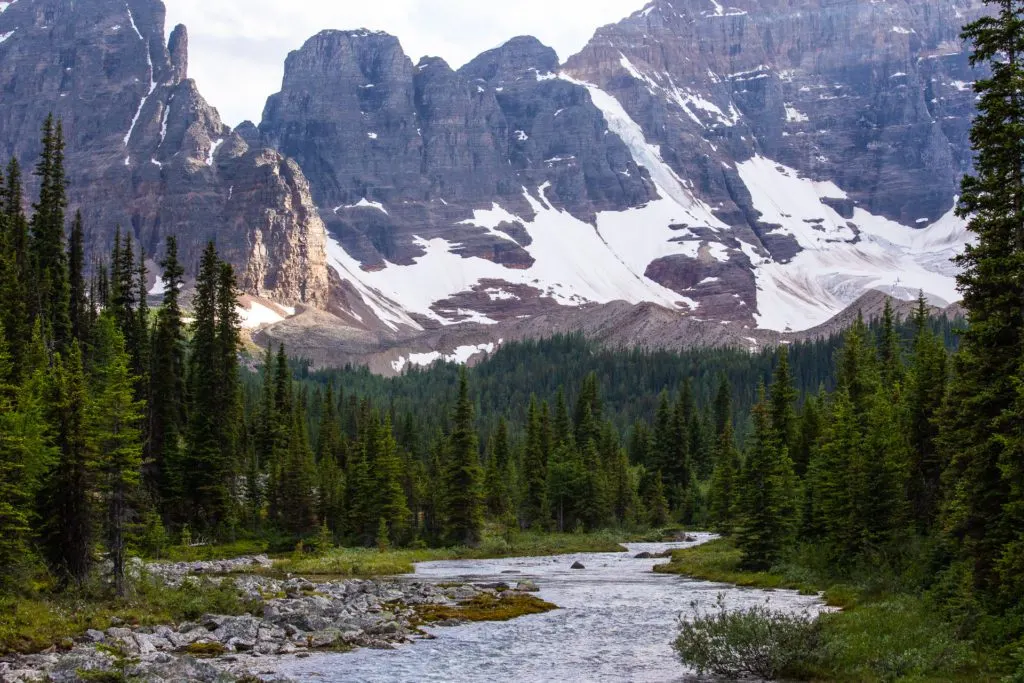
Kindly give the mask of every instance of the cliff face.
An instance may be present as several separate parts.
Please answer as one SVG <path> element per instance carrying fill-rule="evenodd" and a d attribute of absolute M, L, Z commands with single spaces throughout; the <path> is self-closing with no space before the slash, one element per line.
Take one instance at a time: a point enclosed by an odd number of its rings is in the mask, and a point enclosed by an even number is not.
<path fill-rule="evenodd" d="M 192 271 L 207 240 L 215 239 L 223 255 L 245 273 L 247 288 L 287 302 L 326 303 L 327 276 L 323 226 L 309 204 L 308 187 L 300 171 L 276 152 L 248 146 L 229 130 L 187 77 L 189 40 L 184 26 L 178 26 L 164 43 L 164 5 L 157 0 L 86 0 L 73 3 L 57 0 L 17 0 L 0 15 L 0 73 L 0 154 L 17 156 L 29 168 L 39 151 L 39 125 L 50 111 L 64 121 L 71 210 L 82 207 L 92 253 L 100 254 L 111 248 L 115 225 L 131 231 L 148 254 L 161 254 L 165 235 L 177 234 L 184 264 Z"/>
<path fill-rule="evenodd" d="M 813 329 L 873 290 L 911 298 L 921 289 L 940 307 L 957 299 L 951 258 L 967 241 L 964 224 L 951 213 L 960 177 L 971 168 L 969 129 L 974 110 L 973 73 L 957 34 L 984 10 L 981 0 L 730 0 L 657 0 L 617 24 L 599 29 L 585 49 L 565 62 L 534 38 L 517 37 L 455 71 L 438 57 L 412 61 L 393 35 L 364 31 L 322 31 L 288 57 L 281 91 L 268 99 L 261 122 L 228 130 L 188 78 L 188 34 L 181 26 L 163 41 L 164 8 L 158 0 L 15 0 L 0 15 L 0 150 L 31 164 L 38 151 L 38 125 L 51 109 L 66 122 L 72 201 L 84 209 L 94 251 L 109 250 L 116 224 L 131 230 L 150 254 L 159 253 L 165 235 L 177 234 L 190 270 L 210 238 L 237 267 L 246 292 L 286 304 L 307 303 L 334 313 L 342 345 L 439 344 L 439 329 L 475 322 L 474 344 L 522 330 L 554 329 L 545 320 L 582 321 L 605 304 L 616 312 L 607 321 L 638 319 L 618 308 L 635 304 L 642 318 L 685 320 L 678 333 L 706 339 L 752 339 L 755 328 L 779 331 Z"/>

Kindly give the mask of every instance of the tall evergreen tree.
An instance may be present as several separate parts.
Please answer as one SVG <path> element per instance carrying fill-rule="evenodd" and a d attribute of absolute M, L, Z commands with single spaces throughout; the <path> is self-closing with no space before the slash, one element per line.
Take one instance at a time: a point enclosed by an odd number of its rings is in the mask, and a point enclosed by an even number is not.
<path fill-rule="evenodd" d="M 468 379 L 464 369 L 460 376 L 459 393 L 452 419 L 452 431 L 449 437 L 450 460 L 445 479 L 445 536 L 450 543 L 471 546 L 477 545 L 482 538 L 484 511 L 483 473 L 480 466 L 477 437 L 473 421 L 473 406 L 469 398 Z"/>
<path fill-rule="evenodd" d="M 989 70 L 974 84 L 978 109 L 970 137 L 975 154 L 974 173 L 964 178 L 957 211 L 977 238 L 956 261 L 961 268 L 958 283 L 970 321 L 955 362 L 955 378 L 941 438 L 945 457 L 952 461 L 949 474 L 951 495 L 946 508 L 944 526 L 948 529 L 977 588 L 989 595 L 1001 594 L 1024 598 L 1024 583 L 1017 568 L 1024 565 L 1024 463 L 1021 440 L 1014 438 L 1024 418 L 1017 400 L 1019 383 L 1023 378 L 1021 349 L 1024 344 L 1024 20 L 1017 0 L 985 0 L 994 12 L 966 26 L 962 37 L 973 44 L 971 64 Z"/>
<path fill-rule="evenodd" d="M 739 493 L 739 480 L 742 469 L 740 455 L 735 443 L 731 423 L 728 419 L 717 441 L 714 456 L 715 464 L 710 487 L 710 505 L 709 516 L 716 529 L 729 535 L 734 529 Z"/>
<path fill-rule="evenodd" d="M 70 237 L 68 258 L 69 270 L 70 319 L 72 336 L 82 344 L 86 344 L 90 336 L 89 326 L 91 322 L 91 308 L 88 298 L 84 267 L 84 230 L 80 210 L 73 220 Z"/>
<path fill-rule="evenodd" d="M 176 237 L 168 236 L 165 256 L 161 263 L 164 288 L 162 303 L 157 313 L 153 334 L 151 359 L 147 463 L 147 478 L 150 489 L 158 493 L 160 499 L 170 502 L 179 500 L 182 492 L 184 438 L 187 430 L 186 409 L 186 350 L 185 327 L 179 299 L 185 273 L 178 260 Z"/>
<path fill-rule="evenodd" d="M 0 235 L 0 321 L 7 332 L 8 346 L 15 374 L 20 375 L 25 347 L 32 334 L 32 320 L 30 316 L 31 293 L 34 288 L 30 263 L 28 222 L 24 214 L 22 200 L 21 172 L 17 160 L 12 158 L 6 172 L 6 182 L 0 188 L 0 211 L 3 215 L 3 231 Z"/>
<path fill-rule="evenodd" d="M 795 480 L 790 459 L 771 423 L 770 410 L 761 387 L 761 399 L 753 411 L 754 429 L 753 439 L 742 474 L 737 510 L 738 520 L 737 544 L 742 552 L 743 565 L 750 569 L 769 569 L 780 559 L 795 530 L 796 513 L 795 500 Z"/>
<path fill-rule="evenodd" d="M 97 463 L 93 416 L 79 346 L 73 341 L 65 361 L 59 353 L 55 357 L 47 400 L 54 441 L 59 451 L 59 458 L 48 479 L 42 511 L 45 524 L 43 536 L 44 550 L 50 566 L 62 579 L 82 583 L 87 579 L 93 560 L 93 551 Z"/>
<path fill-rule="evenodd" d="M 44 334 L 53 350 L 66 351 L 72 336 L 69 309 L 70 293 L 67 258 L 64 246 L 65 212 L 67 204 L 64 163 L 64 145 L 62 124 L 50 115 L 43 126 L 43 151 L 35 173 L 40 179 L 40 193 L 31 222 L 29 250 L 32 271 L 31 312 L 42 321 Z"/>
<path fill-rule="evenodd" d="M 124 345 L 124 340 L 111 316 L 103 315 L 99 318 L 96 350 L 97 386 L 95 405 L 95 422 L 98 465 L 101 479 L 99 488 L 106 500 L 106 544 L 112 564 L 115 592 L 120 598 L 126 594 L 125 566 L 127 546 L 127 531 L 135 513 L 138 509 L 138 488 L 141 482 L 143 402 L 134 399 L 134 379 L 129 368 L 130 360 Z"/>

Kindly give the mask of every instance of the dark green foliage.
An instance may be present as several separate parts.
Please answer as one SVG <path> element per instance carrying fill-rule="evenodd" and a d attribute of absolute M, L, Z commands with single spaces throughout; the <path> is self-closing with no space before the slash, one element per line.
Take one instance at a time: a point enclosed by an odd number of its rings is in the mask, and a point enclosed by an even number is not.
<path fill-rule="evenodd" d="M 764 400 L 753 409 L 754 434 L 740 478 L 737 502 L 737 543 L 743 554 L 743 565 L 750 569 L 768 569 L 781 559 L 783 553 L 793 539 L 797 520 L 796 499 L 796 480 L 788 454 L 770 420 L 769 405 Z"/>
<path fill-rule="evenodd" d="M 97 472 L 97 457 L 93 418 L 79 346 L 73 340 L 66 359 L 57 353 L 50 375 L 45 403 L 54 443 L 60 453 L 52 472 L 48 474 L 41 514 L 44 520 L 43 549 L 51 568 L 63 579 L 80 583 L 86 580 L 92 565 L 93 523 L 96 514 L 94 496 Z"/>
<path fill-rule="evenodd" d="M 957 260 L 962 269 L 957 279 L 970 320 L 953 366 L 954 375 L 939 434 L 940 458 L 950 462 L 946 480 L 949 493 L 942 522 L 969 572 L 971 584 L 984 596 L 1009 607 L 1024 598 L 1024 585 L 1020 571 L 1024 554 L 1024 446 L 1020 436 L 1024 413 L 1020 397 L 1024 335 L 1024 96 L 1024 21 L 1018 1 L 992 0 L 989 4 L 995 12 L 965 27 L 964 38 L 973 44 L 972 65 L 983 65 L 989 71 L 975 83 L 979 110 L 971 135 L 975 156 L 974 174 L 964 178 L 958 213 L 967 219 L 976 239 Z"/>
<path fill-rule="evenodd" d="M 473 407 L 469 397 L 468 379 L 464 371 L 460 378 L 459 393 L 452 419 L 453 427 L 449 437 L 449 462 L 445 472 L 444 533 L 449 542 L 472 547 L 481 541 L 484 516 L 483 474 L 480 464 L 476 429 L 473 422 Z"/>

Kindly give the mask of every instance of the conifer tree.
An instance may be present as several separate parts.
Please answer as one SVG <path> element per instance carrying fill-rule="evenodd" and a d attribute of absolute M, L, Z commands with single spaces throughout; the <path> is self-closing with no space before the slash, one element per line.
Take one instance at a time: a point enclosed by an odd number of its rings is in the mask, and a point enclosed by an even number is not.
<path fill-rule="evenodd" d="M 95 425 L 100 488 L 106 502 L 106 544 L 111 560 L 116 596 L 123 597 L 126 593 L 125 565 L 127 545 L 126 535 L 133 513 L 137 512 L 138 488 L 141 482 L 143 402 L 134 398 L 134 379 L 129 368 L 130 360 L 124 345 L 124 340 L 111 316 L 103 314 L 99 319 L 96 351 L 97 387 L 95 406 Z"/>
<path fill-rule="evenodd" d="M 187 428 L 186 413 L 186 351 L 185 328 L 179 298 L 185 272 L 178 261 L 176 237 L 168 236 L 164 260 L 161 264 L 164 288 L 162 303 L 157 313 L 152 342 L 150 396 L 149 403 L 148 478 L 149 489 L 158 493 L 160 499 L 169 502 L 179 500 L 181 495 L 184 440 Z"/>
<path fill-rule="evenodd" d="M 306 429 L 304 412 L 297 401 L 290 417 L 290 433 L 286 458 L 280 473 L 280 494 L 281 502 L 280 521 L 283 529 L 297 536 L 302 536 L 312 533 L 319 526 L 316 515 L 317 501 L 315 496 L 316 470 L 312 452 L 309 446 Z"/>
<path fill-rule="evenodd" d="M 401 462 L 398 452 L 398 446 L 394 438 L 390 418 L 386 418 L 378 427 L 377 432 L 373 437 L 376 441 L 375 456 L 372 473 L 374 492 L 374 512 L 379 520 L 384 520 L 387 526 L 389 537 L 392 543 L 401 543 L 406 537 L 410 524 L 411 514 L 408 507 L 406 495 L 401 480 Z"/>
<path fill-rule="evenodd" d="M 19 569 L 30 560 L 34 517 L 32 507 L 42 474 L 51 465 L 54 455 L 49 440 L 41 402 L 35 391 L 37 382 L 27 382 L 20 388 L 14 384 L 15 373 L 3 331 L 0 325 L 0 590 L 11 588 L 19 575 Z"/>
<path fill-rule="evenodd" d="M 0 184 L 0 212 L 4 216 L 0 220 L 3 230 L 0 234 L 0 321 L 7 333 L 8 348 L 15 373 L 20 377 L 24 350 L 32 334 L 32 323 L 29 305 L 33 288 L 30 264 L 28 223 L 23 212 L 22 199 L 21 172 L 17 160 L 12 158 L 6 172 L 6 184 Z"/>
<path fill-rule="evenodd" d="M 460 376 L 459 393 L 452 419 L 452 431 L 449 437 L 450 459 L 445 479 L 445 536 L 449 543 L 474 547 L 482 539 L 484 506 L 483 473 L 480 466 L 476 432 L 473 422 L 473 406 L 469 398 L 468 379 L 464 368 Z"/>
<path fill-rule="evenodd" d="M 542 424 L 536 398 L 531 396 L 527 417 L 527 428 L 525 450 L 523 461 L 523 473 L 525 480 L 525 487 L 522 517 L 524 527 L 540 529 L 545 525 L 548 517 L 548 464 L 545 460 L 542 443 Z"/>
<path fill-rule="evenodd" d="M 69 309 L 70 296 L 67 256 L 64 246 L 65 212 L 67 205 L 64 164 L 64 145 L 62 123 L 54 121 L 52 113 L 43 125 L 43 151 L 35 173 L 40 179 L 40 192 L 38 201 L 34 206 L 29 244 L 30 261 L 33 274 L 30 293 L 31 313 L 42 321 L 44 334 L 53 350 L 67 351 L 72 336 Z"/>
<path fill-rule="evenodd" d="M 973 174 L 964 178 L 957 211 L 977 238 L 956 261 L 962 269 L 957 280 L 970 321 L 955 361 L 955 378 L 941 438 L 943 450 L 951 465 L 949 476 L 951 496 L 946 507 L 944 524 L 960 552 L 976 587 L 989 596 L 1001 594 L 1014 600 L 1024 595 L 1024 580 L 1019 569 L 1024 563 L 1024 457 L 1018 432 L 1024 419 L 1018 399 L 1020 383 L 1024 378 L 1020 348 L 1024 345 L 1024 20 L 1017 0 L 986 0 L 994 12 L 966 26 L 962 38 L 974 44 L 970 64 L 988 71 L 974 83 L 978 109 L 970 137 L 975 154 Z"/>
<path fill-rule="evenodd" d="M 946 391 L 947 381 L 947 354 L 940 340 L 928 326 L 928 308 L 922 292 L 913 319 L 914 336 L 905 396 L 910 454 L 908 497 L 912 515 L 920 532 L 927 532 L 935 523 L 938 513 L 941 495 L 941 477 L 946 464 L 940 456 L 937 445 L 938 431 L 938 417 Z"/>
<path fill-rule="evenodd" d="M 765 399 L 763 386 L 760 392 L 760 400 L 753 410 L 754 430 L 753 439 L 742 474 L 738 504 L 738 521 L 737 544 L 742 552 L 743 565 L 747 568 L 757 570 L 769 569 L 778 561 L 791 540 L 795 530 L 796 512 L 794 496 L 795 480 L 790 459 L 784 447 L 780 444 L 777 432 L 771 425 L 770 408 Z"/>
<path fill-rule="evenodd" d="M 902 352 L 900 336 L 896 328 L 898 321 L 894 312 L 891 298 L 887 297 L 885 301 L 878 344 L 878 351 L 881 375 L 884 386 L 894 390 L 903 379 L 903 371 Z"/>
<path fill-rule="evenodd" d="M 73 220 L 70 237 L 68 258 L 69 268 L 70 315 L 71 331 L 74 338 L 84 345 L 90 339 L 91 308 L 87 294 L 87 286 L 84 270 L 84 230 L 80 210 Z"/>
<path fill-rule="evenodd" d="M 58 459 L 52 472 L 48 474 L 42 515 L 45 520 L 43 538 L 44 550 L 51 568 L 65 581 L 85 582 L 91 568 L 94 531 L 97 458 L 92 407 L 90 403 L 79 344 L 72 341 L 66 360 L 59 354 L 55 355 L 47 401 L 54 442 L 59 450 Z"/>
<path fill-rule="evenodd" d="M 775 370 L 770 390 L 770 417 L 772 427 L 776 432 L 780 446 L 786 449 L 788 453 L 794 452 L 797 444 L 797 419 L 795 407 L 798 395 L 793 383 L 789 365 L 789 355 L 787 347 L 782 346 L 778 353 L 778 363 Z"/>
<path fill-rule="evenodd" d="M 718 437 L 714 455 L 715 465 L 710 487 L 710 518 L 716 529 L 725 534 L 729 534 L 733 531 L 739 491 L 739 479 L 741 471 L 740 455 L 735 443 L 731 424 L 731 420 L 727 420 L 723 430 Z"/>
<path fill-rule="evenodd" d="M 512 499 L 510 487 L 512 481 L 511 462 L 511 456 L 508 438 L 508 427 L 505 418 L 501 416 L 496 430 L 489 444 L 489 454 L 486 471 L 485 482 L 488 510 L 493 518 L 502 519 L 512 510 Z"/>

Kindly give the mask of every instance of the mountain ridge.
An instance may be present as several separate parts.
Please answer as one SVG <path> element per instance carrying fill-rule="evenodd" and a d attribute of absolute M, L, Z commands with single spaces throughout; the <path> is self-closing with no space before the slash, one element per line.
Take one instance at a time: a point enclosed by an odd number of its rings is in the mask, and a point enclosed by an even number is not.
<path fill-rule="evenodd" d="M 33 116 L 54 102 L 69 121 L 71 159 L 87 171 L 72 179 L 72 199 L 86 207 L 94 254 L 109 248 L 113 223 L 127 224 L 151 254 L 170 229 L 185 235 L 186 264 L 207 237 L 214 237 L 243 275 L 242 288 L 257 298 L 248 323 L 257 328 L 283 317 L 273 303 L 327 311 L 321 323 L 352 329 L 338 337 L 374 339 L 379 348 L 453 335 L 464 325 L 491 331 L 463 335 L 497 344 L 503 331 L 558 318 L 581 326 L 589 310 L 615 311 L 597 318 L 620 321 L 617 301 L 650 315 L 649 303 L 677 318 L 677 333 L 722 343 L 713 326 L 738 330 L 728 338 L 743 344 L 754 330 L 796 331 L 820 326 L 873 289 L 909 299 L 921 289 L 941 308 L 957 299 L 950 259 L 968 239 L 964 224 L 951 213 L 960 176 L 970 168 L 969 128 L 973 105 L 965 47 L 957 43 L 959 24 L 982 11 L 978 1 L 897 0 L 865 6 L 861 3 L 658 0 L 621 21 L 598 29 L 587 47 L 564 61 L 534 37 L 519 36 L 455 69 L 439 58 L 410 59 L 391 34 L 362 30 L 320 32 L 288 56 L 281 91 L 268 98 L 262 121 L 228 130 L 188 78 L 187 30 L 179 26 L 163 41 L 163 4 L 157 0 L 84 0 L 73 10 L 51 0 L 16 0 L 0 17 L 0 86 L 18 101 L 0 108 L 0 143 L 24 160 L 31 157 Z M 26 89 L 25 72 L 56 71 L 53 52 L 78 61 L 51 84 Z M 111 79 L 83 59 L 97 45 L 118 56 L 124 73 Z M 105 89 L 118 95 L 105 110 L 85 111 L 85 93 Z M 127 193 L 129 211 L 113 197 Z"/>

